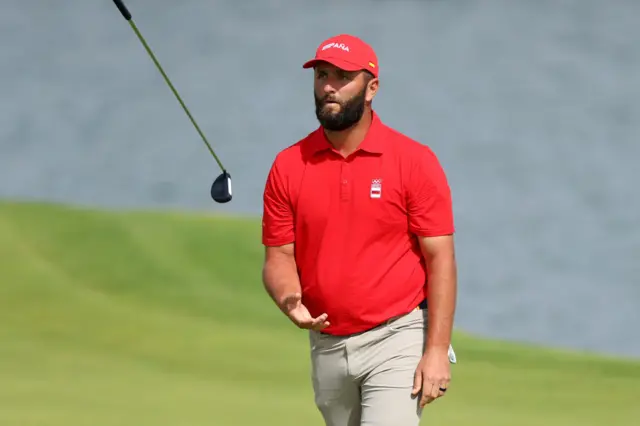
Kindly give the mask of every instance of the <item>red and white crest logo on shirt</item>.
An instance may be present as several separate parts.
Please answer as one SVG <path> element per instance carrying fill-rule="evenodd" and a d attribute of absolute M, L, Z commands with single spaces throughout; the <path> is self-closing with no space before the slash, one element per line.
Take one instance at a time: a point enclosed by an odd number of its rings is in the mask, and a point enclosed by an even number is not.
<path fill-rule="evenodd" d="M 382 179 L 372 179 L 371 187 L 370 192 L 370 197 L 373 198 L 381 198 L 382 184 Z"/>

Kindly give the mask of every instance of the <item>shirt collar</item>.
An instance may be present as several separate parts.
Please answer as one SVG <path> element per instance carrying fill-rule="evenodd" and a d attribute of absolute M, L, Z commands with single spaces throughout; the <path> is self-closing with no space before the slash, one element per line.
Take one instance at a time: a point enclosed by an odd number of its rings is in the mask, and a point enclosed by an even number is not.
<path fill-rule="evenodd" d="M 371 124 L 366 134 L 364 139 L 360 144 L 355 152 L 362 150 L 363 151 L 376 154 L 382 154 L 384 150 L 384 139 L 380 131 L 382 129 L 383 125 L 378 115 L 372 110 L 372 119 Z M 309 148 L 312 155 L 313 155 L 326 151 L 335 150 L 327 139 L 322 127 L 320 126 L 312 135 L 310 139 Z"/>

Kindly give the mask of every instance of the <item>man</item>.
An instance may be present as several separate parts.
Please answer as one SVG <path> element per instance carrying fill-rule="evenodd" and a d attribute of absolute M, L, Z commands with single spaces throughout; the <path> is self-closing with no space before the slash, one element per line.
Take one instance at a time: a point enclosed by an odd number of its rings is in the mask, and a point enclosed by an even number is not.
<path fill-rule="evenodd" d="M 262 241 L 266 248 L 263 276 L 266 291 L 286 316 L 298 327 L 309 330 L 313 389 L 317 406 L 328 426 L 418 426 L 425 404 L 445 395 L 450 381 L 450 362 L 455 362 L 450 344 L 456 300 L 457 277 L 453 238 L 454 228 L 450 188 L 437 158 L 430 149 L 382 123 L 370 105 L 379 88 L 379 65 L 374 49 L 358 38 L 344 33 L 320 43 L 315 57 L 302 66 L 314 71 L 315 111 L 320 127 L 277 154 L 265 184 Z"/>

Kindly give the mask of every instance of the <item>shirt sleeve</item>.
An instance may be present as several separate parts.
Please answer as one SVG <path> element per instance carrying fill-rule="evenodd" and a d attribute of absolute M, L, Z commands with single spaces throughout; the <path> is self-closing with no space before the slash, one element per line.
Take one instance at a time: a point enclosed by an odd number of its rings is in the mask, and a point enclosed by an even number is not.
<path fill-rule="evenodd" d="M 454 224 L 451 191 L 444 171 L 437 157 L 426 145 L 417 155 L 412 156 L 408 186 L 407 203 L 409 219 L 409 228 L 412 233 L 422 237 L 433 236 L 454 234 Z"/>
<path fill-rule="evenodd" d="M 263 198 L 262 239 L 263 245 L 268 246 L 278 246 L 294 242 L 294 217 L 287 186 L 286 177 L 282 174 L 277 157 L 269 172 L 265 186 Z"/>

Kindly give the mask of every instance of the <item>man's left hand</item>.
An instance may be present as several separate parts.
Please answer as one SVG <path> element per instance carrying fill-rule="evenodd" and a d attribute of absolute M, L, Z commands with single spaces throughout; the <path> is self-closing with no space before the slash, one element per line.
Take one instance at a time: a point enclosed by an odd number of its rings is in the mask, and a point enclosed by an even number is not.
<path fill-rule="evenodd" d="M 451 378 L 450 367 L 450 361 L 448 355 L 448 347 L 443 349 L 428 349 L 421 359 L 416 369 L 414 377 L 414 384 L 412 392 L 412 396 L 421 395 L 420 402 L 420 407 L 422 408 L 436 399 L 444 396 L 449 384 Z"/>

